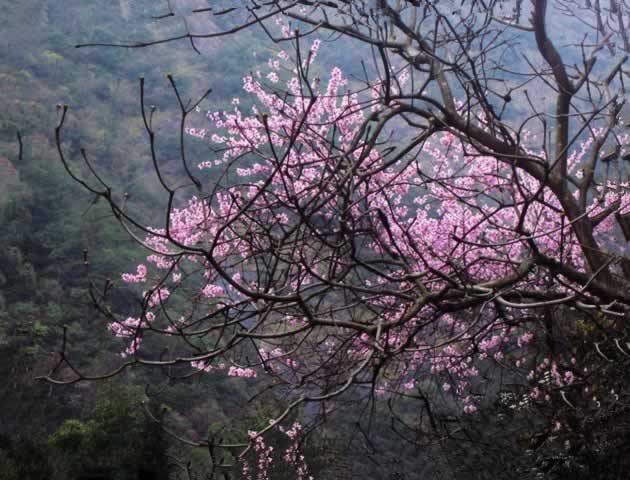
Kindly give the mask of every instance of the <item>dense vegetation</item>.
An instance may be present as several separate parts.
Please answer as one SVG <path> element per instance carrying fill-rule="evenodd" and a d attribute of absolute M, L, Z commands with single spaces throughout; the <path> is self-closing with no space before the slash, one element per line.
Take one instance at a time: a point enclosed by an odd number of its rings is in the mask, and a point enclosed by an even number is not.
<path fill-rule="evenodd" d="M 34 379 L 51 369 L 65 331 L 76 366 L 101 371 L 119 359 L 121 343 L 113 339 L 90 302 L 89 286 L 110 279 L 117 282 L 139 250 L 113 219 L 107 206 L 88 195 L 67 175 L 56 152 L 54 133 L 60 104 L 68 104 L 71 110 L 62 145 L 80 172 L 87 168 L 80 160 L 83 147 L 104 177 L 129 193 L 129 207 L 143 209 L 148 223 L 159 215 L 164 201 L 154 174 L 140 116 L 138 76 L 146 77 L 148 101 L 159 107 L 154 119 L 160 134 L 159 150 L 171 178 L 178 177 L 177 104 L 165 74 L 172 71 L 183 91 L 194 98 L 210 86 L 214 92 L 204 107 L 220 108 L 242 89 L 242 75 L 256 64 L 251 50 L 244 47 L 261 32 L 251 32 L 229 43 L 221 52 L 208 45 L 200 56 L 185 45 L 164 46 L 140 51 L 113 49 L 75 49 L 77 42 L 158 37 L 183 26 L 151 20 L 164 7 L 154 2 L 66 1 L 62 7 L 50 0 L 2 2 L 0 79 L 4 86 L 0 91 L 0 300 L 0 394 L 4 407 L 0 415 L 0 480 L 16 479 L 129 478 L 162 479 L 168 474 L 187 479 L 185 467 L 190 462 L 190 478 L 204 478 L 208 454 L 184 446 L 163 434 L 145 414 L 144 404 L 178 433 L 198 439 L 222 425 L 231 425 L 233 439 L 267 419 L 266 413 L 247 407 L 254 389 L 240 381 L 215 375 L 176 379 L 157 372 L 135 370 L 112 382 L 53 386 Z M 141 301 L 130 291 L 117 294 L 115 306 L 121 313 L 130 310 Z M 190 141 L 190 155 L 208 154 L 203 142 Z M 313 453 L 313 468 L 331 466 L 330 456 L 320 462 Z M 270 398 L 266 411 L 274 411 L 274 401 Z"/>
<path fill-rule="evenodd" d="M 71 127 L 63 141 L 71 157 L 78 158 L 84 147 L 106 178 L 113 179 L 131 193 L 130 204 L 158 212 L 160 199 L 155 193 L 155 179 L 142 173 L 151 171 L 139 116 L 137 77 L 142 73 L 151 83 L 150 97 L 163 111 L 156 116 L 166 133 L 176 120 L 174 99 L 164 76 L 167 70 L 176 72 L 179 82 L 194 91 L 214 82 L 224 96 L 240 88 L 239 45 L 232 46 L 232 61 L 224 64 L 220 72 L 210 68 L 212 56 L 203 57 L 201 62 L 187 49 L 166 48 L 149 53 L 110 49 L 85 51 L 73 48 L 78 41 L 152 35 L 149 16 L 155 2 L 132 2 L 133 15 L 126 21 L 117 2 L 64 1 L 63 8 L 49 0 L 28 0 L 20 3 L 4 2 L 0 28 L 2 40 L 0 142 L 0 225 L 0 355 L 2 359 L 0 393 L 4 407 L 0 417 L 0 478 L 75 478 L 83 472 L 99 471 L 114 478 L 130 478 L 141 469 L 166 474 L 165 444 L 159 432 L 146 419 L 139 401 L 148 400 L 142 388 L 150 381 L 152 405 L 170 404 L 178 420 L 178 429 L 202 436 L 209 423 L 226 419 L 226 414 L 248 395 L 236 383 L 216 378 L 165 381 L 158 373 L 135 372 L 112 384 L 82 384 L 55 388 L 33 379 L 49 369 L 64 330 L 80 367 L 109 365 L 119 354 L 119 347 L 89 304 L 88 283 L 110 278 L 116 281 L 137 249 L 119 229 L 104 204 L 94 202 L 65 174 L 54 146 L 57 103 L 68 103 L 72 108 Z M 131 292 L 116 299 L 122 312 L 138 301 Z M 166 134 L 160 149 L 166 159 L 178 153 Z M 156 66 L 152 55 L 160 55 L 166 62 Z M 22 151 L 16 134 L 21 133 Z M 233 80 L 216 82 L 226 76 Z"/>

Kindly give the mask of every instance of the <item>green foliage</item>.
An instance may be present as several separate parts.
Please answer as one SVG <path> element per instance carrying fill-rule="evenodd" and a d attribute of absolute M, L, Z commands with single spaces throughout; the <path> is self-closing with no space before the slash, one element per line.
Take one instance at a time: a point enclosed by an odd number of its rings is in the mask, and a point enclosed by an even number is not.
<path fill-rule="evenodd" d="M 49 354 L 59 349 L 61 326 L 67 326 L 68 347 L 77 367 L 89 369 L 103 359 L 111 364 L 119 361 L 120 344 L 107 333 L 104 319 L 89 306 L 89 282 L 100 287 L 107 277 L 120 285 L 119 274 L 130 269 L 130 259 L 138 256 L 138 247 L 127 238 L 103 201 L 96 203 L 67 175 L 58 158 L 52 133 L 57 120 L 55 105 L 67 103 L 71 107 L 61 144 L 73 171 L 84 179 L 90 177 L 79 151 L 84 147 L 99 174 L 114 187 L 114 196 L 130 191 L 129 210 L 144 212 L 139 221 L 157 226 L 163 194 L 151 169 L 146 137 L 139 114 L 137 76 L 146 76 L 147 102 L 157 105 L 158 155 L 174 184 L 180 179 L 178 133 L 171 128 L 178 120 L 178 106 L 164 72 L 172 71 L 185 97 L 194 97 L 210 87 L 216 92 L 201 109 L 220 109 L 242 90 L 242 75 L 255 66 L 249 45 L 258 44 L 249 32 L 200 57 L 185 44 L 163 45 L 149 50 L 99 49 L 72 49 L 79 42 L 152 38 L 169 32 L 149 17 L 163 12 L 161 3 L 148 0 L 129 2 L 133 11 L 130 20 L 121 18 L 118 2 L 65 0 L 62 8 L 51 0 L 26 0 L 5 3 L 0 20 L 2 63 L 0 67 L 0 154 L 10 159 L 19 174 L 19 183 L 4 191 L 0 203 L 0 372 L 11 381 L 0 382 L 0 397 L 6 405 L 0 416 L 0 425 L 14 440 L 20 435 L 41 439 L 36 447 L 44 473 L 32 478 L 52 478 L 46 459 L 54 458 L 55 478 L 63 478 L 90 466 L 151 464 L 161 458 L 162 438 L 147 422 L 138 405 L 144 394 L 120 386 L 100 388 L 96 400 L 92 398 L 94 387 L 55 388 L 33 381 L 33 376 L 48 372 L 53 360 Z M 210 418 L 218 424 L 239 413 L 252 389 L 233 379 L 205 376 L 183 381 L 164 380 L 159 371 L 136 371 L 126 381 L 162 387 L 160 401 L 171 405 L 170 414 L 187 433 L 203 435 Z M 0 479 L 29 478 L 24 465 L 29 462 L 12 450 L 0 450 Z M 135 294 L 122 290 L 113 303 L 117 314 L 126 314 L 135 304 Z M 187 138 L 191 158 L 205 158 L 210 154 L 205 143 Z M 16 132 L 23 133 L 23 157 L 18 160 Z M 247 429 L 243 422 L 230 435 L 241 441 Z M 164 346 L 147 338 L 146 343 L 160 351 Z M 262 63 L 274 52 L 260 51 Z M 89 262 L 85 266 L 82 251 L 88 250 Z M 205 116 L 190 120 L 204 125 Z M 197 457 L 201 469 L 206 464 Z"/>
<path fill-rule="evenodd" d="M 77 419 L 68 419 L 59 428 L 50 438 L 50 443 L 53 448 L 55 448 L 64 453 L 76 454 L 81 451 L 86 438 L 89 436 L 90 428 L 84 423 Z"/>
<path fill-rule="evenodd" d="M 32 328 L 32 334 L 36 337 L 45 337 L 48 333 L 48 327 L 39 321 L 35 321 Z"/>
<path fill-rule="evenodd" d="M 590 337 L 596 330 L 596 326 L 591 322 L 589 322 L 583 319 L 578 319 L 575 323 L 576 329 L 578 334 L 586 337 Z"/>
<path fill-rule="evenodd" d="M 13 442 L 5 438 L 0 438 L 0 480 L 39 480 L 51 478 L 52 472 L 51 467 L 48 460 L 46 446 L 38 439 L 32 439 L 20 438 Z"/>
<path fill-rule="evenodd" d="M 138 389 L 109 382 L 98 390 L 95 408 L 87 420 L 68 419 L 50 436 L 48 442 L 54 456 L 64 460 L 54 467 L 56 478 L 62 478 L 95 469 L 102 469 L 114 472 L 133 472 L 142 466 L 158 464 L 163 461 L 164 445 L 160 431 L 155 430 L 145 417 L 140 402 L 145 400 Z"/>
<path fill-rule="evenodd" d="M 0 480 L 20 480 L 20 476 L 19 467 L 17 463 L 14 459 L 10 457 L 8 452 L 4 450 L 0 449 Z"/>
<path fill-rule="evenodd" d="M 36 314 L 38 309 L 35 305 L 29 302 L 16 302 L 11 305 L 9 309 L 10 314 L 17 319 L 21 320 L 25 320 L 30 318 Z"/>
<path fill-rule="evenodd" d="M 49 64 L 54 64 L 56 63 L 64 60 L 63 56 L 53 51 L 49 50 L 44 50 L 46 51 L 42 52 L 41 57 L 44 63 Z"/>
<path fill-rule="evenodd" d="M 64 317 L 64 312 L 61 306 L 57 304 L 48 304 L 46 307 L 46 311 L 45 313 L 48 320 L 54 325 L 61 325 Z M 52 287 L 50 287 L 46 290 L 50 291 L 54 291 Z"/>

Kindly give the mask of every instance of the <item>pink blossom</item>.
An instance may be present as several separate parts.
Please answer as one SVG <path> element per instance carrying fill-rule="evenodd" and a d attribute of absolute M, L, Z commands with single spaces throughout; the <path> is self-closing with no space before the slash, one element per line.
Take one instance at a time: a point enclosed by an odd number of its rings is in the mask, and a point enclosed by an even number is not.
<path fill-rule="evenodd" d="M 147 268 L 145 264 L 141 264 L 137 266 L 137 271 L 136 275 L 127 273 L 121 275 L 124 282 L 131 283 L 140 283 L 146 281 L 147 273 Z"/>
<path fill-rule="evenodd" d="M 256 371 L 250 368 L 243 368 L 239 367 L 231 366 L 227 373 L 228 376 L 232 376 L 246 378 L 254 378 L 257 376 Z"/>

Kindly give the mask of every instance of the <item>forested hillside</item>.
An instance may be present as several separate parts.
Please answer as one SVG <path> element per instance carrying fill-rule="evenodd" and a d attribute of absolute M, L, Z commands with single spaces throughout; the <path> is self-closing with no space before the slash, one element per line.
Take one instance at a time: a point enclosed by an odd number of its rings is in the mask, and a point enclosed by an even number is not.
<path fill-rule="evenodd" d="M 137 248 L 117 225 L 107 207 L 83 192 L 64 170 L 55 147 L 54 130 L 60 103 L 70 105 L 71 111 L 62 144 L 80 172 L 80 148 L 84 148 L 99 172 L 129 194 L 129 206 L 143 208 L 149 224 L 161 205 L 139 113 L 139 75 L 146 77 L 149 100 L 159 108 L 155 118 L 160 132 L 160 154 L 166 164 L 178 156 L 175 125 L 178 121 L 175 99 L 165 76 L 172 71 L 183 90 L 193 97 L 213 85 L 215 106 L 241 89 L 243 71 L 251 66 L 251 53 L 236 41 L 220 52 L 205 51 L 201 57 L 185 46 L 171 46 L 144 51 L 109 49 L 75 49 L 77 42 L 110 41 L 126 38 L 152 38 L 167 27 L 150 20 L 162 8 L 154 2 L 103 2 L 28 0 L 23 2 L 3 2 L 0 23 L 1 54 L 0 71 L 0 216 L 0 355 L 2 359 L 0 393 L 4 405 L 0 418 L 0 479 L 78 478 L 81 472 L 99 471 L 114 478 L 132 478 L 139 469 L 156 472 L 154 478 L 166 478 L 165 438 L 145 417 L 139 402 L 151 397 L 151 407 L 160 410 L 163 403 L 172 407 L 178 430 L 201 437 L 211 423 L 221 421 L 248 396 L 242 383 L 211 377 L 169 381 L 157 372 L 134 371 L 113 382 L 55 387 L 33 379 L 49 370 L 66 329 L 69 347 L 80 367 L 102 369 L 119 358 L 120 344 L 111 338 L 104 322 L 90 305 L 88 286 L 110 278 L 117 283 Z M 115 300 L 120 313 L 130 309 L 138 300 L 131 292 Z M 198 155 L 207 151 L 202 144 L 191 142 L 190 148 Z M 146 384 L 151 384 L 151 392 L 143 391 Z M 176 166 L 170 175 L 178 177 Z"/>
<path fill-rule="evenodd" d="M 204 111 L 225 108 L 242 90 L 242 77 L 267 58 L 269 50 L 262 31 L 250 31 L 218 48 L 216 44 L 199 43 L 200 55 L 185 42 L 135 50 L 108 48 L 74 48 L 79 43 L 156 39 L 184 30 L 181 19 L 156 21 L 167 5 L 151 1 L 71 1 L 29 0 L 2 3 L 0 89 L 0 298 L 0 394 L 4 407 L 0 415 L 0 479 L 68 479 L 88 475 L 130 480 L 144 470 L 148 478 L 188 478 L 183 467 L 191 460 L 190 478 L 203 478 L 207 463 L 206 454 L 165 436 L 144 412 L 143 402 L 175 431 L 189 438 L 204 438 L 211 429 L 229 425 L 233 439 L 267 418 L 255 408 L 243 415 L 255 390 L 251 383 L 214 374 L 177 379 L 159 372 L 137 369 L 111 381 L 55 386 L 34 379 L 51 369 L 64 336 L 77 366 L 98 373 L 118 363 L 122 344 L 111 336 L 90 299 L 89 284 L 101 286 L 108 278 L 119 285 L 121 272 L 127 271 L 140 250 L 115 221 L 108 206 L 86 193 L 65 171 L 56 148 L 55 133 L 61 105 L 69 105 L 69 113 L 61 144 L 79 174 L 88 171 L 81 159 L 82 148 L 102 177 L 116 185 L 119 196 L 127 192 L 129 209 L 142 209 L 145 224 L 157 223 L 165 201 L 151 162 L 150 150 L 140 114 L 139 77 L 145 78 L 147 102 L 156 106 L 155 120 L 160 160 L 171 180 L 181 177 L 178 137 L 179 112 L 175 95 L 165 75 L 172 74 L 184 95 L 195 99 L 210 87 L 214 91 L 202 105 Z M 123 316 L 142 300 L 131 291 L 117 293 L 115 308 Z M 210 154 L 206 143 L 192 136 L 186 145 L 192 158 L 202 159 Z M 312 467 L 345 461 L 335 454 L 325 461 L 312 454 Z M 330 52 L 331 61 L 347 62 L 356 71 L 359 67 L 339 52 Z M 179 11 L 186 12 L 204 2 L 175 2 Z M 271 397 L 262 408 L 271 413 L 276 408 Z M 205 127 L 203 113 L 191 121 L 201 128 Z M 194 15 L 191 26 L 204 27 Z M 335 436 L 334 429 L 322 436 Z"/>

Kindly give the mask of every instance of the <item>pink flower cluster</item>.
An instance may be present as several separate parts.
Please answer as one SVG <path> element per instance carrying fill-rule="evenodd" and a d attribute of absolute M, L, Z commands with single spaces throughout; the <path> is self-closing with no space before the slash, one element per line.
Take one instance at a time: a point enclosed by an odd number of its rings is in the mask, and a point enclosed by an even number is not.
<path fill-rule="evenodd" d="M 147 268 L 145 264 L 141 264 L 137 266 L 137 271 L 136 275 L 127 273 L 121 275 L 124 282 L 129 283 L 140 283 L 146 281 L 147 273 Z"/>
<path fill-rule="evenodd" d="M 246 368 L 231 366 L 228 370 L 227 375 L 230 376 L 245 378 L 255 378 L 257 375 L 255 370 L 251 368 Z"/>
<path fill-rule="evenodd" d="M 286 435 L 290 441 L 290 444 L 283 454 L 283 461 L 295 468 L 295 480 L 314 480 L 314 477 L 309 475 L 309 470 L 300 446 L 302 430 L 302 425 L 298 422 L 294 422 L 288 430 L 279 425 L 277 426 L 278 430 Z M 274 448 L 266 445 L 263 437 L 254 431 L 249 431 L 248 434 L 250 439 L 253 443 L 255 455 L 257 459 L 256 466 L 256 480 L 270 480 L 269 471 L 274 461 Z M 243 478 L 250 480 L 254 480 L 253 476 L 254 472 L 247 461 L 242 460 L 241 469 Z"/>
<path fill-rule="evenodd" d="M 135 273 L 122 275 L 127 283 L 147 282 L 149 268 L 167 275 L 149 291 L 146 308 L 156 316 L 176 291 L 192 292 L 189 302 L 171 318 L 184 318 L 174 329 L 166 315 L 159 315 L 163 333 L 209 339 L 207 351 L 190 362 L 194 369 L 209 371 L 212 360 L 221 356 L 227 364 L 239 364 L 245 355 L 231 356 L 247 337 L 262 357 L 227 369 L 226 375 L 252 379 L 263 368 L 289 385 L 299 385 L 312 364 L 318 362 L 320 375 L 340 376 L 364 365 L 359 379 L 373 381 L 366 372 L 378 364 L 374 388 L 385 395 L 413 390 L 430 377 L 470 415 L 478 410 L 475 394 L 485 383 L 480 371 L 486 364 L 510 368 L 530 382 L 532 398 L 545 397 L 539 379 L 548 372 L 558 390 L 574 384 L 577 371 L 559 356 L 537 365 L 536 324 L 530 320 L 536 310 L 522 302 L 523 292 L 556 299 L 576 297 L 581 285 L 554 281 L 544 266 L 523 268 L 540 255 L 583 275 L 588 271 L 583 247 L 561 202 L 548 183 L 514 164 L 480 150 L 453 131 L 441 131 L 415 144 L 417 131 L 393 123 L 389 132 L 378 123 L 398 105 L 386 104 L 383 80 L 372 81 L 362 92 L 335 66 L 327 77 L 308 78 L 304 72 L 321 47 L 316 41 L 300 64 L 284 50 L 268 60 L 266 71 L 245 76 L 242 89 L 253 102 L 234 101 L 226 111 L 207 113 L 209 138 L 221 153 L 198 164 L 214 180 L 206 198 L 194 197 L 172 209 L 167 228 L 151 230 L 144 244 L 153 251 Z M 615 239 L 614 214 L 630 212 L 630 192 L 626 186 L 610 182 L 594 186 L 583 200 L 587 217 L 603 215 L 593 233 L 598 242 Z M 575 143 L 567 161 L 570 174 L 577 179 L 600 132 L 595 130 Z M 139 321 L 109 325 L 115 335 L 134 339 L 130 349 L 135 353 L 146 325 Z M 540 163 L 549 162 L 546 145 L 525 132 L 521 148 Z M 395 87 L 389 95 L 411 93 L 410 71 L 392 71 Z M 484 118 L 470 111 L 471 123 L 484 130 Z M 314 374 L 305 390 L 326 384 Z M 286 24 L 280 23 L 284 36 L 294 36 Z M 569 192 L 577 200 L 580 194 L 577 188 Z M 412 145 L 399 155 L 400 145 Z M 197 136 L 201 131 L 190 129 L 186 133 Z M 630 144 L 630 136 L 619 140 Z"/>

